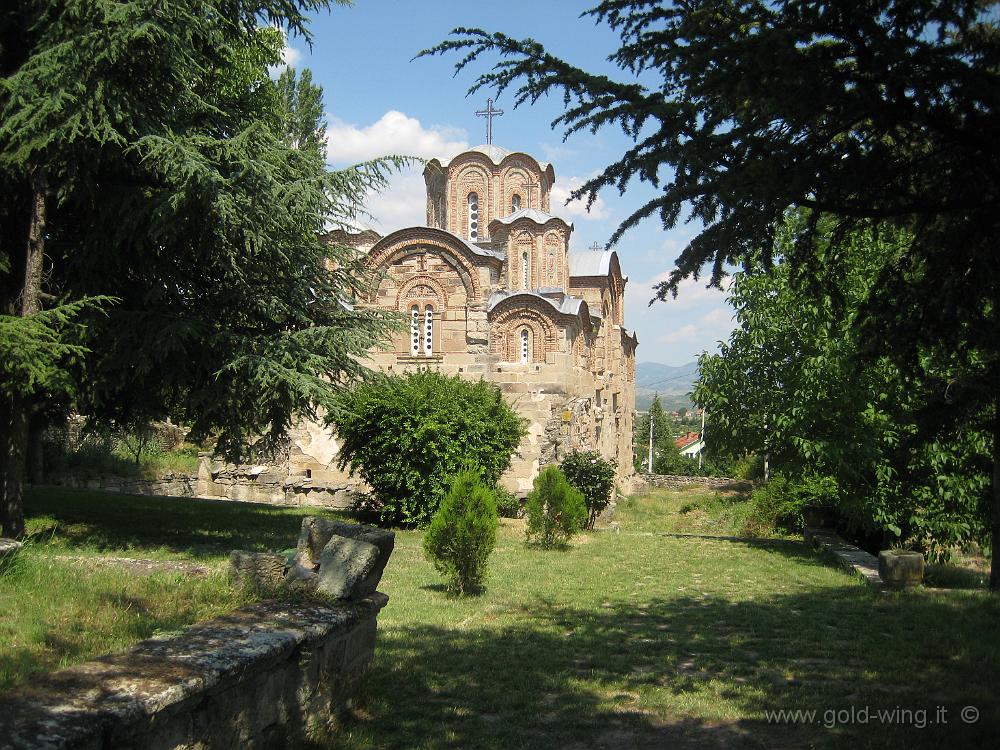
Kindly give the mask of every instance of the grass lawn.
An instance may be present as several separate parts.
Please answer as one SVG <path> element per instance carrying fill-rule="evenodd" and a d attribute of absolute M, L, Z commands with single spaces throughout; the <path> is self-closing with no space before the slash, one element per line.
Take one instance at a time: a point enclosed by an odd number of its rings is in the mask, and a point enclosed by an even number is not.
<path fill-rule="evenodd" d="M 658 528 L 673 533 L 686 523 L 677 509 L 690 502 L 714 502 L 714 493 L 661 491 L 630 502 L 619 510 L 620 531 L 587 534 L 562 553 L 525 548 L 521 523 L 504 523 L 484 596 L 465 600 L 447 596 L 420 549 L 420 532 L 402 532 L 380 588 L 391 597 L 381 616 L 377 657 L 353 713 L 328 745 L 339 748 L 830 747 L 939 746 L 989 746 L 1000 732 L 1000 711 L 994 688 L 1000 660 L 1000 603 L 981 592 L 918 592 L 912 595 L 876 595 L 849 575 L 827 564 L 800 543 L 782 539 L 741 542 L 657 535 Z M 767 722 L 766 710 L 815 710 L 811 723 Z M 958 714 L 966 706 L 978 707 L 980 721 L 964 725 Z M 724 521 L 704 533 L 728 534 Z M 872 717 L 877 710 L 889 711 L 881 725 Z M 947 724 L 934 724 L 943 705 Z"/>
<path fill-rule="evenodd" d="M 29 488 L 26 499 L 27 526 L 30 538 L 16 566 L 0 575 L 0 692 L 37 674 L 123 648 L 158 633 L 169 632 L 225 613 L 247 601 L 227 583 L 225 564 L 231 549 L 279 550 L 294 546 L 303 515 L 332 514 L 316 509 L 284 508 L 232 502 L 130 496 L 60 488 Z M 207 569 L 207 576 L 171 571 L 137 575 L 131 568 L 114 565 L 94 565 L 89 559 L 101 556 L 186 561 Z"/>
<path fill-rule="evenodd" d="M 658 491 L 619 506 L 619 531 L 594 532 L 575 539 L 567 551 L 546 552 L 523 545 L 523 522 L 503 522 L 484 596 L 462 599 L 449 596 L 422 552 L 420 531 L 402 531 L 380 587 L 391 599 L 381 616 L 376 658 L 352 712 L 326 746 L 337 748 L 696 747 L 990 746 L 1000 730 L 1000 706 L 994 695 L 1000 661 L 1000 602 L 979 591 L 920 591 L 910 595 L 877 595 L 794 540 L 733 541 L 707 537 L 731 535 L 724 513 L 709 514 L 700 537 L 674 535 L 691 531 L 688 505 L 731 504 L 712 493 Z M 26 557 L 30 570 L 0 579 L 0 647 L 5 665 L 30 652 L 22 639 L 11 648 L 8 624 L 16 609 L 34 607 L 38 642 L 52 643 L 56 654 L 66 628 L 89 634 L 88 610 L 109 610 L 122 623 L 114 647 L 154 630 L 179 628 L 198 608 L 235 605 L 220 579 L 158 574 L 142 579 L 74 568 L 88 582 L 64 586 L 44 568 L 62 554 L 108 554 L 220 563 L 231 548 L 282 549 L 292 545 L 302 515 L 316 511 L 203 501 L 135 498 L 58 490 L 33 493 L 28 502 L 29 528 L 41 532 Z M 767 710 L 816 711 L 812 720 L 768 722 Z M 959 711 L 973 705 L 981 712 L 977 723 L 963 724 Z M 84 602 L 55 615 L 52 602 L 74 597 Z M 142 606 L 153 614 L 140 628 L 128 616 Z M 67 660 L 88 657 L 82 646 L 71 649 Z M 51 577 L 54 586 L 37 597 L 33 591 Z M 150 606 L 149 598 L 164 600 L 163 610 Z"/>

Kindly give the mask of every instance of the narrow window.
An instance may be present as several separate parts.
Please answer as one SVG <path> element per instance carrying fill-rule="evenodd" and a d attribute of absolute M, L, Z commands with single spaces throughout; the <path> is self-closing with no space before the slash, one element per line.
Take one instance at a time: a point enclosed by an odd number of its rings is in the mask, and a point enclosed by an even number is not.
<path fill-rule="evenodd" d="M 431 356 L 433 352 L 433 309 L 429 304 L 425 310 L 425 337 L 424 341 L 425 345 L 424 349 L 426 356 Z"/>
<path fill-rule="evenodd" d="M 527 363 L 529 360 L 529 333 L 527 329 L 522 329 L 520 336 L 520 359 L 521 363 Z"/>
<path fill-rule="evenodd" d="M 522 261 L 522 288 L 526 290 L 530 288 L 529 285 L 529 255 L 527 251 L 523 252 L 521 257 Z"/>
<path fill-rule="evenodd" d="M 411 309 L 411 325 L 410 329 L 411 333 L 411 355 L 416 357 L 419 353 L 420 336 L 419 309 L 415 304 Z"/>
<path fill-rule="evenodd" d="M 468 195 L 468 228 L 470 240 L 478 240 L 478 194 L 474 192 Z"/>
<path fill-rule="evenodd" d="M 515 193 L 512 197 L 511 208 L 511 212 L 514 213 L 521 209 L 521 197 Z"/>

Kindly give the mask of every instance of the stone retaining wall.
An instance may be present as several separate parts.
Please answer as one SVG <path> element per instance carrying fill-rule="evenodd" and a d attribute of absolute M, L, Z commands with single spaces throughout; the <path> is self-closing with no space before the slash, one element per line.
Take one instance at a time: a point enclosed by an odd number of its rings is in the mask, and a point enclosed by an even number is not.
<path fill-rule="evenodd" d="M 139 495 L 151 495 L 241 501 L 290 506 L 309 506 L 346 510 L 352 507 L 358 493 L 367 490 L 366 485 L 359 481 L 332 481 L 314 478 L 305 474 L 290 475 L 272 465 L 234 465 L 217 461 L 206 453 L 199 456 L 198 476 L 171 474 L 155 479 L 110 476 L 90 477 L 49 475 L 45 477 L 45 484 Z"/>
<path fill-rule="evenodd" d="M 746 481 L 731 478 L 715 477 L 649 474 L 644 473 L 636 476 L 633 491 L 637 492 L 651 488 L 679 489 L 690 486 L 699 486 L 716 489 L 748 490 L 752 488 L 752 483 Z"/>
<path fill-rule="evenodd" d="M 191 497 L 198 496 L 197 477 L 183 474 L 171 474 L 155 479 L 110 476 L 98 477 L 83 477 L 72 475 L 45 475 L 45 484 L 83 489 L 88 489 L 139 495 L 153 495 Z"/>
<path fill-rule="evenodd" d="M 267 602 L 247 606 L 228 615 L 194 626 L 179 636 L 149 639 L 122 653 L 110 655 L 42 677 L 0 696 L 0 750 L 83 748 L 94 750 L 133 748 L 232 748 L 297 747 L 314 731 L 332 728 L 335 717 L 348 703 L 374 654 L 377 615 L 388 599 L 377 592 L 361 600 L 329 606 Z"/>

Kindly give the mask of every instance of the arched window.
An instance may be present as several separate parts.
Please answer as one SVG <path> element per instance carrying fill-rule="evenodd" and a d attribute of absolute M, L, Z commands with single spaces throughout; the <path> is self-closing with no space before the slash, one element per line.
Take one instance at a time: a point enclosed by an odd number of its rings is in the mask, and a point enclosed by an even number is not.
<path fill-rule="evenodd" d="M 431 305 L 426 306 L 424 316 L 424 353 L 428 356 L 433 355 L 433 309 Z"/>
<path fill-rule="evenodd" d="M 521 209 L 521 197 L 517 194 L 513 194 L 511 202 L 511 212 L 514 213 Z"/>
<path fill-rule="evenodd" d="M 529 258 L 529 254 L 526 250 L 521 256 L 522 264 L 522 288 L 526 290 L 530 288 Z"/>
<path fill-rule="evenodd" d="M 530 335 L 528 329 L 521 329 L 520 336 L 520 363 L 528 363 L 530 354 Z"/>
<path fill-rule="evenodd" d="M 468 195 L 468 226 L 469 238 L 474 241 L 478 239 L 478 209 L 479 201 L 477 193 L 473 192 Z"/>
<path fill-rule="evenodd" d="M 411 309 L 411 325 L 410 329 L 411 339 L 411 356 L 418 356 L 420 349 L 420 332 L 419 309 L 415 304 Z"/>

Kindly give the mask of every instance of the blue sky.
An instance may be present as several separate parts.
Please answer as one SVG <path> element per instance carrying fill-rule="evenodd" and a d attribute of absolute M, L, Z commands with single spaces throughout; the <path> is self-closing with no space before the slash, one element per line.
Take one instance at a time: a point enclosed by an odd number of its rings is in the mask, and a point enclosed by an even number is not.
<path fill-rule="evenodd" d="M 331 164 L 341 166 L 390 153 L 449 158 L 464 149 L 485 142 L 485 119 L 474 115 L 494 93 L 482 91 L 469 99 L 467 89 L 492 60 L 478 63 L 456 77 L 453 66 L 458 56 L 411 59 L 421 50 L 442 41 L 455 26 L 476 27 L 541 41 L 549 51 L 585 69 L 624 78 L 605 58 L 617 48 L 617 36 L 579 14 L 594 4 L 589 0 L 506 0 L 497 3 L 395 0 L 357 0 L 355 5 L 315 16 L 311 49 L 301 38 L 289 38 L 284 59 L 295 67 L 309 67 L 324 91 L 329 124 L 328 151 Z M 648 306 L 653 284 L 664 277 L 696 227 L 686 224 L 666 232 L 654 218 L 631 230 L 616 246 L 628 284 L 626 298 L 626 326 L 637 331 L 640 343 L 637 360 L 676 365 L 687 363 L 704 350 L 713 351 L 732 329 L 732 311 L 719 291 L 705 289 L 704 281 L 684 283 L 677 299 Z M 575 225 L 571 248 L 578 251 L 607 240 L 620 221 L 652 195 L 650 186 L 635 183 L 622 195 L 607 190 L 588 214 L 581 202 L 563 206 L 569 190 L 620 156 L 631 142 L 617 130 L 575 134 L 564 144 L 561 130 L 551 130 L 550 123 L 563 110 L 560 96 L 513 109 L 511 91 L 495 102 L 506 113 L 494 120 L 494 143 L 507 149 L 525 151 L 554 164 L 556 177 L 551 210 Z M 383 233 L 425 222 L 423 181 L 417 168 L 395 176 L 388 191 L 369 200 L 373 228 Z"/>

